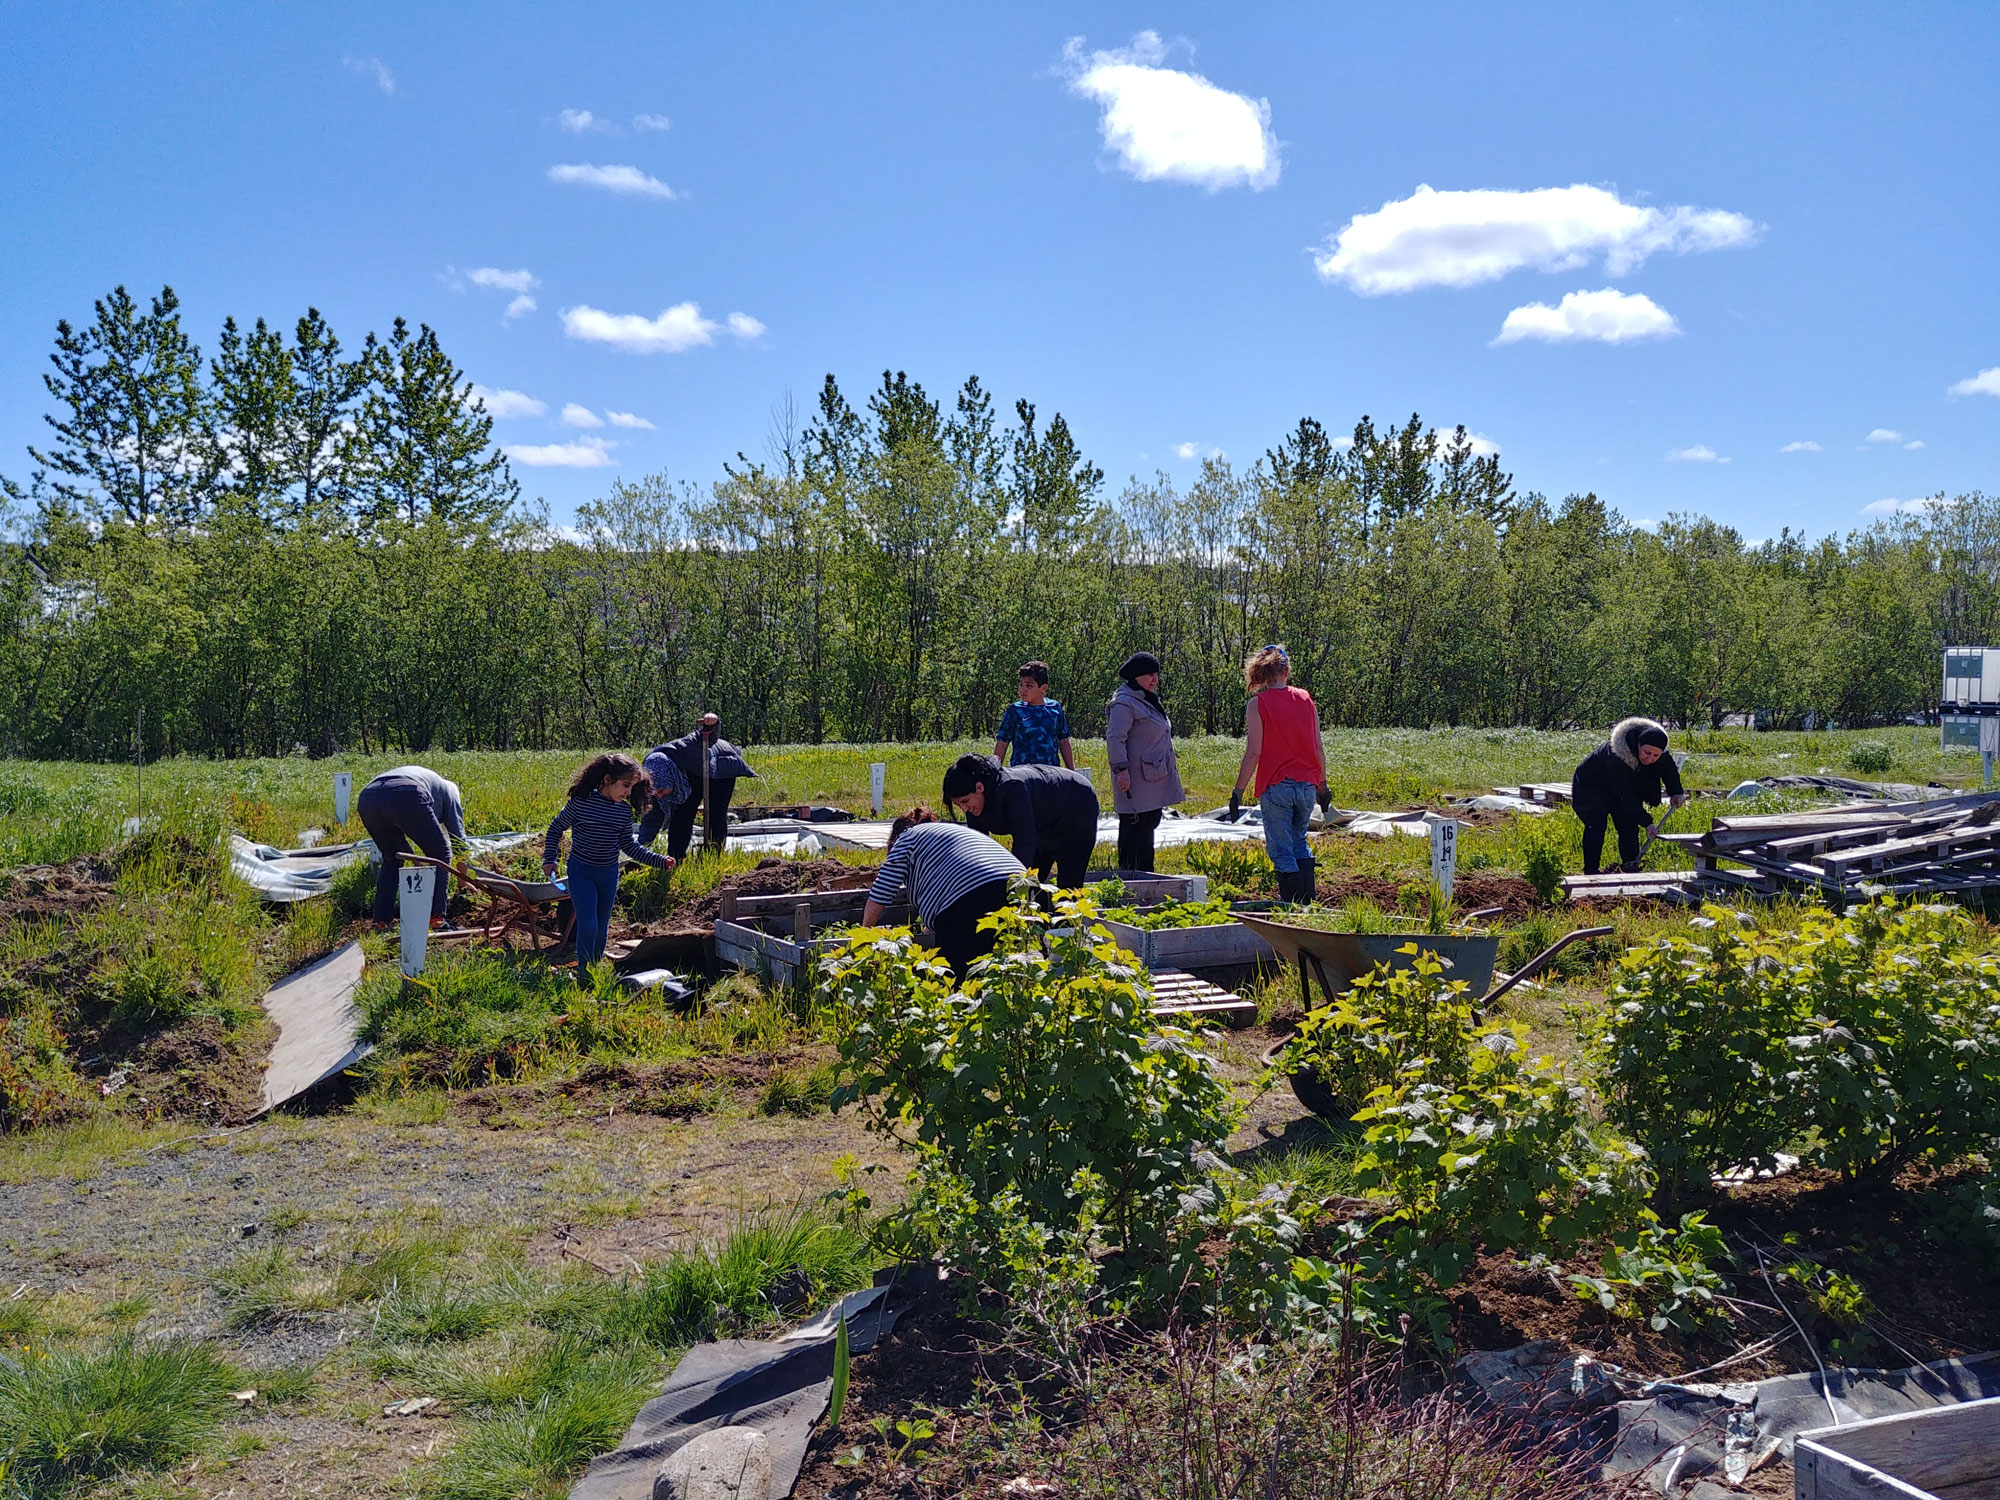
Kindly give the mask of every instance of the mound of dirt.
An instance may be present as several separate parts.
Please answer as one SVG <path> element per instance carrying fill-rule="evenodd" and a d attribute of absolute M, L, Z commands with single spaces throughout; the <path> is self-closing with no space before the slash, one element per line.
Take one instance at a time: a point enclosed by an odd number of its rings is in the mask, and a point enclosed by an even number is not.
<path fill-rule="evenodd" d="M 114 872 L 103 858 L 91 854 L 58 865 L 22 867 L 0 874 L 0 928 L 22 922 L 71 917 L 101 907 L 111 896 Z"/>
<path fill-rule="evenodd" d="M 864 890 L 873 883 L 874 872 L 832 859 L 795 860 L 774 857 L 765 859 L 755 869 L 723 878 L 709 891 L 676 908 L 665 918 L 645 930 L 648 936 L 708 932 L 716 921 L 723 896 L 763 896 L 834 890 Z"/>
<path fill-rule="evenodd" d="M 98 1043 L 129 1059 L 122 1094 L 148 1118 L 234 1125 L 251 1120 L 262 1108 L 263 1060 L 268 1052 L 272 1027 L 262 1018 L 248 1029 L 230 1029 L 214 1016 L 197 1017 L 121 1047 L 117 1037 L 105 1036 Z"/>

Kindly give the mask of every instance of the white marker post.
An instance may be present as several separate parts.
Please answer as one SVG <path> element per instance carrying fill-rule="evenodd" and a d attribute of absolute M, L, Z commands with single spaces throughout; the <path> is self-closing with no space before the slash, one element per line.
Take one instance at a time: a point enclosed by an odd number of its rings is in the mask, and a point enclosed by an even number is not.
<path fill-rule="evenodd" d="M 886 765 L 882 763 L 871 763 L 870 769 L 871 805 L 874 816 L 879 818 L 883 811 L 886 776 Z"/>
<path fill-rule="evenodd" d="M 1425 817 L 1430 829 L 1432 877 L 1446 900 L 1451 900 L 1455 870 L 1458 824 L 1455 819 L 1432 814 Z"/>
<path fill-rule="evenodd" d="M 440 873 L 435 867 L 405 864 L 400 871 L 398 880 L 401 950 L 401 971 L 408 978 L 422 973 L 425 968 L 427 940 L 431 915 L 433 887 Z"/>
<path fill-rule="evenodd" d="M 1979 719 L 1979 745 L 1983 767 L 1983 785 L 1991 786 L 1994 779 L 1996 755 L 2000 755 L 2000 717 L 1984 716 Z"/>
<path fill-rule="evenodd" d="M 337 823 L 345 826 L 349 817 L 352 787 L 352 772 L 336 772 L 333 779 L 333 796 Z"/>

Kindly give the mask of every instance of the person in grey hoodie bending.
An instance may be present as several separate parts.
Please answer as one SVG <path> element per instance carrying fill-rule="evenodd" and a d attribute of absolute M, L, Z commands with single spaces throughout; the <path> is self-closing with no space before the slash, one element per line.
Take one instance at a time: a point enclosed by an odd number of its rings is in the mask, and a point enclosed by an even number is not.
<path fill-rule="evenodd" d="M 449 839 L 465 840 L 465 830 L 460 790 L 456 784 L 436 772 L 418 765 L 406 765 L 378 774 L 361 789 L 357 805 L 358 816 L 381 855 L 371 916 L 378 923 L 392 923 L 397 917 L 397 878 L 402 862 L 400 856 L 412 846 L 431 858 L 449 862 L 452 855 Z M 448 884 L 442 871 L 437 873 L 432 899 L 432 921 L 444 917 Z"/>
<path fill-rule="evenodd" d="M 1165 809 L 1179 803 L 1184 796 L 1173 746 L 1171 722 L 1158 694 L 1162 664 L 1154 654 L 1142 651 L 1133 654 L 1118 671 L 1123 682 L 1111 699 L 1107 713 L 1106 746 L 1114 787 L 1113 801 L 1119 824 L 1118 866 L 1123 870 L 1151 872 L 1154 868 L 1154 835 Z"/>

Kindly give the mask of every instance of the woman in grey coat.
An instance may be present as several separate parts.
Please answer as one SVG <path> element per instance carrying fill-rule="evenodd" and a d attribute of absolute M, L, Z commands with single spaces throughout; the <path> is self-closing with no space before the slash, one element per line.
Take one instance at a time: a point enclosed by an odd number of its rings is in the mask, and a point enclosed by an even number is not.
<path fill-rule="evenodd" d="M 1106 737 L 1109 765 L 1114 781 L 1114 808 L 1119 820 L 1118 864 L 1121 869 L 1140 871 L 1154 870 L 1154 833 L 1165 809 L 1180 802 L 1185 795 L 1177 771 L 1170 719 L 1157 693 L 1162 665 L 1154 654 L 1144 651 L 1133 654 L 1118 671 L 1123 682 L 1108 705 Z"/>

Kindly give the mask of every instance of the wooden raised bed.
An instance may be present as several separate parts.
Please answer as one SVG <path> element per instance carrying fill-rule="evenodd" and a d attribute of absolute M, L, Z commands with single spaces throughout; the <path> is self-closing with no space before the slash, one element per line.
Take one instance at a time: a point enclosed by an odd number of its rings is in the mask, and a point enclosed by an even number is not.
<path fill-rule="evenodd" d="M 1149 929 L 1108 918 L 1100 919 L 1120 947 L 1138 957 L 1149 970 L 1215 969 L 1277 962 L 1277 952 L 1266 939 L 1239 921 L 1188 928 Z M 1243 904 L 1239 909 L 1269 910 L 1270 903 Z"/>
<path fill-rule="evenodd" d="M 2000 1500 L 2000 1396 L 1804 1432 L 1797 1436 L 1793 1458 L 1796 1500 Z"/>
<path fill-rule="evenodd" d="M 776 984 L 790 986 L 809 979 L 818 955 L 827 947 L 828 939 L 813 934 L 828 927 L 859 922 L 867 900 L 867 888 L 756 897 L 723 897 L 714 932 L 715 950 L 719 963 L 767 976 Z M 891 907 L 884 920 L 898 925 L 910 921 L 908 907 Z"/>

